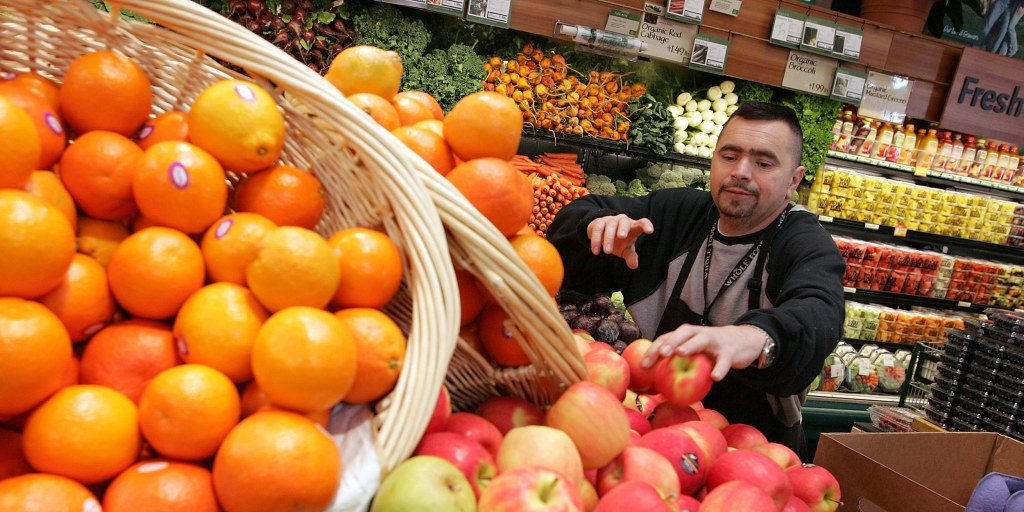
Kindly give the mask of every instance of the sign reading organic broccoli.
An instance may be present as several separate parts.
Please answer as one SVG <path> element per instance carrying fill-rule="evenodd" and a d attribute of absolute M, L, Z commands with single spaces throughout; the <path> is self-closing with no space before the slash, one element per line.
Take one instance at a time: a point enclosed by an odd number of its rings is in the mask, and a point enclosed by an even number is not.
<path fill-rule="evenodd" d="M 836 59 L 826 57 L 796 50 L 790 50 L 789 57 L 781 86 L 818 95 L 830 95 L 832 88 L 832 84 L 838 64 Z"/>

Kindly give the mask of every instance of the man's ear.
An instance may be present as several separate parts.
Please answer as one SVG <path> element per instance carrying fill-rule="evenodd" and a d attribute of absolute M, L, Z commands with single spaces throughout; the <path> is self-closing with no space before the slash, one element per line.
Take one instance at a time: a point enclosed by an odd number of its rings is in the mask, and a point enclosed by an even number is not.
<path fill-rule="evenodd" d="M 792 178 L 790 188 L 790 194 L 797 189 L 802 180 L 804 175 L 805 167 L 801 165 L 797 167 Z"/>

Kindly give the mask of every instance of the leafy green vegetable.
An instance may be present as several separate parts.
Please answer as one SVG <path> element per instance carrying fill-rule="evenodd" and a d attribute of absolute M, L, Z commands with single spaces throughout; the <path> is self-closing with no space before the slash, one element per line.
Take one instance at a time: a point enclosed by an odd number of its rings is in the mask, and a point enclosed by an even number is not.
<path fill-rule="evenodd" d="M 482 90 L 482 81 L 486 74 L 482 59 L 474 52 L 472 47 L 457 43 L 452 45 L 446 50 L 436 49 L 416 60 L 410 65 L 406 65 L 402 86 L 402 90 L 419 90 L 427 92 L 434 96 L 445 112 L 449 111 L 461 98 L 475 92 Z"/>
<path fill-rule="evenodd" d="M 628 132 L 630 144 L 646 148 L 659 155 L 665 155 L 672 146 L 674 132 L 673 117 L 664 103 L 659 101 L 649 94 L 646 94 L 629 102 L 627 108 L 629 115 L 630 128 Z"/>
<path fill-rule="evenodd" d="M 735 80 L 736 86 L 735 92 L 739 98 L 739 102 L 749 101 L 770 102 L 774 92 L 772 87 L 764 84 L 742 80 Z"/>
<path fill-rule="evenodd" d="M 832 142 L 831 128 L 842 107 L 842 103 L 823 96 L 819 96 L 801 92 L 786 91 L 781 97 L 775 97 L 773 102 L 791 107 L 795 112 L 802 128 L 804 141 L 802 163 L 805 168 L 805 179 L 811 181 L 827 157 L 828 150 Z"/>
<path fill-rule="evenodd" d="M 120 11 L 120 16 L 122 19 L 147 23 L 153 23 L 153 21 L 145 17 L 123 8 Z M 103 12 L 110 12 L 111 7 L 110 2 L 108 2 L 97 0 L 90 0 L 94 7 Z M 227 4 L 226 0 L 221 3 Z M 208 2 L 211 3 L 219 3 L 217 2 Z"/>
<path fill-rule="evenodd" d="M 383 3 L 373 3 L 368 5 L 352 17 L 352 25 L 357 34 L 356 44 L 373 46 L 397 52 L 402 59 L 403 67 L 403 84 L 409 79 L 410 69 L 415 68 L 418 60 L 422 59 L 431 40 L 431 35 L 421 20 L 406 18 L 398 7 Z"/>

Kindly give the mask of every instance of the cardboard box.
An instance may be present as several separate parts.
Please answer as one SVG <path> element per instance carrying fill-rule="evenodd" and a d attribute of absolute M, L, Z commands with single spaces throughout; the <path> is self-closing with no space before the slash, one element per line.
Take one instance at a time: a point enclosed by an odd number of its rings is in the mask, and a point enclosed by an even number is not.
<path fill-rule="evenodd" d="M 963 512 L 977 484 L 983 476 L 993 471 L 1024 477 L 1024 443 L 995 433 L 903 432 L 897 433 L 828 433 L 820 435 L 813 462 L 833 472 L 840 485 L 843 504 L 837 512 Z"/>

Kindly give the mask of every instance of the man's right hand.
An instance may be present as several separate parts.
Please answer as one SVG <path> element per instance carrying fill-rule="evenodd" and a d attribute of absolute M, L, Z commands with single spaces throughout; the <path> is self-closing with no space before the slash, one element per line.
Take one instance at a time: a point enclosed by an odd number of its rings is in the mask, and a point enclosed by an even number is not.
<path fill-rule="evenodd" d="M 593 254 L 597 255 L 603 253 L 616 255 L 624 259 L 627 266 L 635 270 L 638 266 L 638 257 L 635 251 L 635 242 L 641 233 L 651 234 L 655 231 L 652 222 L 646 218 L 635 220 L 623 214 L 603 217 L 594 220 L 587 226 L 587 233 L 590 240 Z"/>

